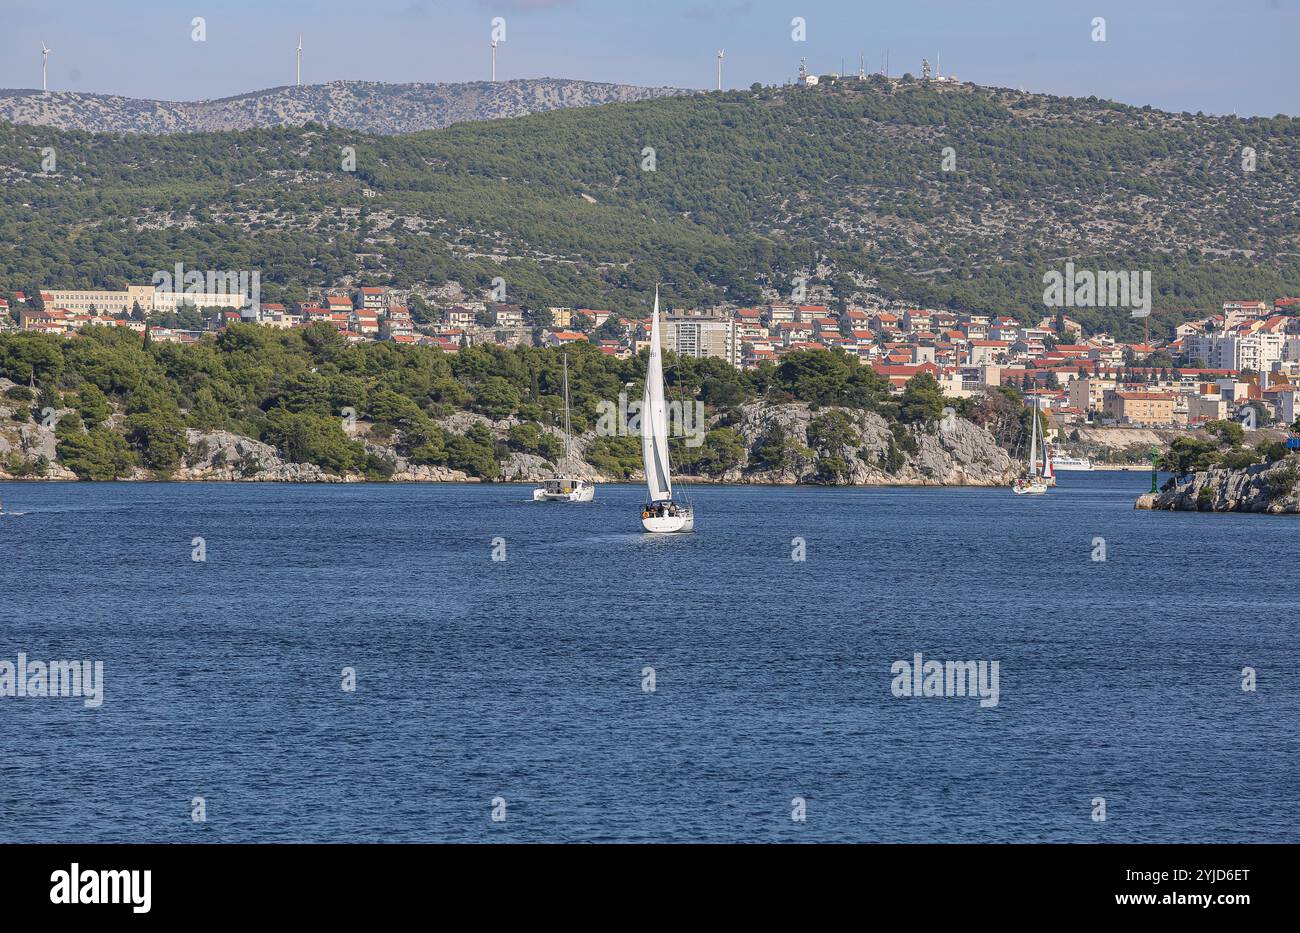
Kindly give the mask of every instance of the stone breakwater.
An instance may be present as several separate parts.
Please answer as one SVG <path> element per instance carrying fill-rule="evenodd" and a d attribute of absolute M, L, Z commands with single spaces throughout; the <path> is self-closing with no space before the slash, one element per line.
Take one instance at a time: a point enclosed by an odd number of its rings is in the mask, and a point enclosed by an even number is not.
<path fill-rule="evenodd" d="M 1240 470 L 1215 469 L 1189 474 L 1176 478 L 1157 493 L 1148 493 L 1138 497 L 1135 507 L 1139 509 L 1288 514 L 1300 513 L 1300 458 L 1289 456 L 1281 460 Z"/>

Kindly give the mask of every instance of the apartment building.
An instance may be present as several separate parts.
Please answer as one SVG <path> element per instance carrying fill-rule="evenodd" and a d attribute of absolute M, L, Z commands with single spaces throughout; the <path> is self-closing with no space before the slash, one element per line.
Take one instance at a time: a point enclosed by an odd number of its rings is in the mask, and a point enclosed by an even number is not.
<path fill-rule="evenodd" d="M 379 335 L 379 312 L 358 309 L 351 312 L 349 316 L 349 326 L 352 331 L 366 336 Z"/>
<path fill-rule="evenodd" d="M 1191 393 L 1186 394 L 1187 419 L 1189 424 L 1195 424 L 1218 420 L 1224 420 L 1229 416 L 1230 408 L 1229 400 L 1216 392 L 1207 394 Z"/>
<path fill-rule="evenodd" d="M 42 290 L 40 295 L 47 308 L 59 308 L 71 311 L 86 312 L 96 311 L 102 314 L 112 315 L 129 314 L 137 303 L 144 312 L 155 310 L 154 299 L 155 292 L 153 285 L 128 285 L 125 291 L 96 289 Z"/>
<path fill-rule="evenodd" d="M 1124 423 L 1139 425 L 1165 425 L 1174 423 L 1175 400 L 1172 394 L 1164 393 L 1123 390 L 1112 390 L 1104 393 L 1103 410 L 1106 416 Z"/>
<path fill-rule="evenodd" d="M 778 324 L 783 323 L 792 323 L 797 320 L 798 310 L 794 305 L 778 303 L 769 305 L 767 316 L 769 322 L 769 326 L 774 327 Z"/>
<path fill-rule="evenodd" d="M 387 289 L 382 287 L 362 287 L 357 290 L 356 301 L 356 308 L 379 312 L 385 308 L 387 303 Z"/>
<path fill-rule="evenodd" d="M 580 316 L 585 318 L 591 321 L 592 327 L 597 328 L 604 324 L 610 317 L 612 312 L 608 310 L 584 308 L 576 308 L 573 313 L 575 317 Z"/>
<path fill-rule="evenodd" d="M 724 359 L 733 366 L 740 363 L 739 343 L 735 321 L 729 317 L 688 317 L 672 315 L 667 318 L 667 347 L 680 355 L 698 358 L 713 357 Z"/>
<path fill-rule="evenodd" d="M 524 314 L 522 309 L 519 305 L 502 303 L 492 303 L 488 308 L 494 326 L 504 328 L 519 328 L 524 326 Z"/>
<path fill-rule="evenodd" d="M 454 305 L 442 311 L 441 318 L 444 325 L 455 328 L 465 328 L 473 326 L 476 321 L 476 312 L 461 305 Z"/>
<path fill-rule="evenodd" d="M 1222 304 L 1222 312 L 1227 326 L 1231 327 L 1243 322 L 1267 316 L 1269 312 L 1269 305 L 1263 301 L 1228 300 Z"/>
<path fill-rule="evenodd" d="M 1283 360 L 1288 338 L 1282 333 L 1261 330 L 1251 333 L 1235 330 L 1224 333 L 1189 335 L 1183 343 L 1188 359 L 1201 359 L 1208 368 L 1239 370 L 1248 369 L 1258 372 L 1267 372 Z"/>

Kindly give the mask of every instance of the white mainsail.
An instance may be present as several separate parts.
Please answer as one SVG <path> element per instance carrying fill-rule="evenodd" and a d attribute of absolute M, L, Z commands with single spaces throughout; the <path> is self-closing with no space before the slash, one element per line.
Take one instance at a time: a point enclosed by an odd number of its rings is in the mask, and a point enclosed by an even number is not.
<path fill-rule="evenodd" d="M 665 403 L 659 325 L 659 297 L 656 289 L 650 340 L 650 350 L 641 415 L 641 431 L 644 467 L 650 502 L 670 500 L 672 496 L 667 436 L 667 415 Z"/>

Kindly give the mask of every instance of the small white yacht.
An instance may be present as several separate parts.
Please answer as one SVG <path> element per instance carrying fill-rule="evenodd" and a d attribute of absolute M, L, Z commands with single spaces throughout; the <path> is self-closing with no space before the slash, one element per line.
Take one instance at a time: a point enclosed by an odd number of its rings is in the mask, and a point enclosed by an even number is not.
<path fill-rule="evenodd" d="M 535 501 L 558 501 L 581 502 L 591 501 L 594 497 L 595 486 L 591 481 L 573 478 L 559 478 L 545 481 L 543 486 L 534 490 L 533 497 Z"/>
<path fill-rule="evenodd" d="M 1031 424 L 1031 440 L 1026 475 L 1015 480 L 1012 488 L 1015 495 L 1044 495 L 1049 487 L 1056 484 L 1052 468 L 1052 461 L 1047 452 L 1047 446 L 1044 439 L 1040 447 L 1039 432 L 1040 410 L 1035 399 L 1032 409 Z"/>
<path fill-rule="evenodd" d="M 590 480 L 571 477 L 557 477 L 546 481 L 542 487 L 533 490 L 533 501 L 589 502 L 594 498 L 595 484 Z M 569 392 L 567 370 L 567 354 L 563 356 L 564 374 L 564 399 L 565 409 L 564 432 L 564 453 L 562 463 L 570 461 L 572 453 Z"/>

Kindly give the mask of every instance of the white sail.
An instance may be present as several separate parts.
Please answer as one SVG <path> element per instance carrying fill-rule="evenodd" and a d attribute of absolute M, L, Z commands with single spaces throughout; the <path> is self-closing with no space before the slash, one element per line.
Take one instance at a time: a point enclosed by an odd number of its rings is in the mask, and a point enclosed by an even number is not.
<path fill-rule="evenodd" d="M 672 495 L 667 437 L 667 416 L 665 402 L 659 326 L 659 306 L 658 289 L 656 289 L 651 331 L 650 351 L 641 416 L 641 430 L 644 467 L 650 502 L 658 502 L 671 499 Z"/>

